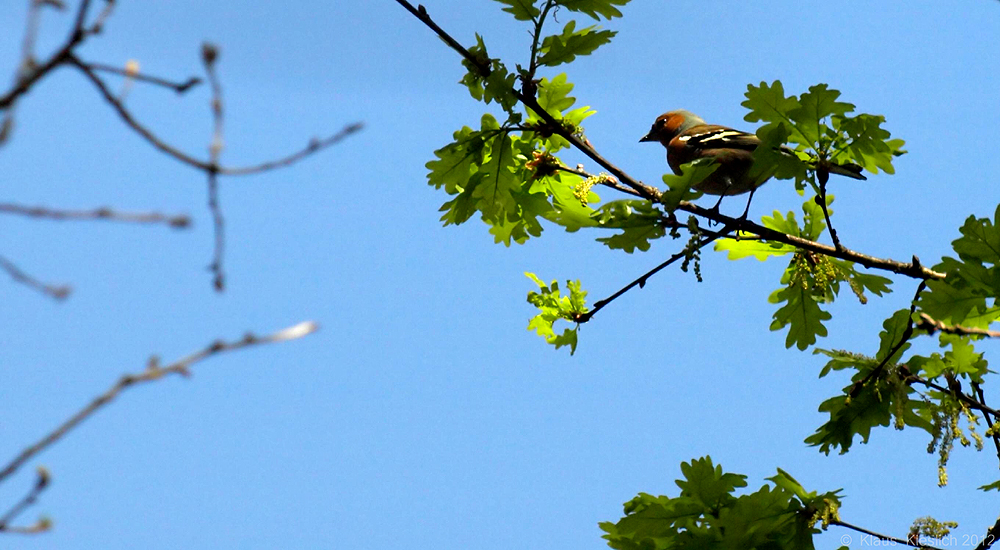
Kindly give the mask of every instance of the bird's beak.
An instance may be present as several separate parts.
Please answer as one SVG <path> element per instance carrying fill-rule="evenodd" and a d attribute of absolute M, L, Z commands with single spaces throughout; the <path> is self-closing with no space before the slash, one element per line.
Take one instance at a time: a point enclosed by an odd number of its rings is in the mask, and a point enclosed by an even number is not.
<path fill-rule="evenodd" d="M 651 132 L 641 138 L 639 141 L 640 143 L 645 142 L 657 141 L 656 137 L 653 136 Z"/>

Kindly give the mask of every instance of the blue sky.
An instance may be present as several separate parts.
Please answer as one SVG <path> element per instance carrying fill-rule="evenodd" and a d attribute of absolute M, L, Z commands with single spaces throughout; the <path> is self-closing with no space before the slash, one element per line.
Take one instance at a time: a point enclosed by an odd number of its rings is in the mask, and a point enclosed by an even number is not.
<path fill-rule="evenodd" d="M 78 74 L 63 68 L 19 104 L 17 133 L 2 151 L 5 201 L 70 208 L 98 206 L 191 213 L 192 230 L 0 218 L 0 252 L 40 278 L 75 285 L 71 299 L 56 304 L 12 282 L 0 284 L 0 454 L 13 456 L 127 372 L 141 370 L 151 353 L 171 360 L 219 338 L 273 330 L 310 318 L 322 324 L 321 332 L 300 341 L 221 356 L 198 366 L 191 380 L 171 379 L 133 390 L 35 461 L 53 471 L 53 486 L 24 519 L 44 513 L 56 521 L 52 534 L 0 541 L 2 548 L 478 548 L 603 548 L 597 522 L 620 518 L 621 504 L 639 492 L 674 494 L 679 462 L 707 454 L 730 471 L 748 474 L 753 488 L 780 466 L 812 490 L 845 489 L 844 520 L 901 536 L 918 515 L 959 521 L 961 535 L 981 535 L 996 516 L 995 499 L 973 489 L 997 478 L 995 455 L 956 450 L 946 490 L 936 487 L 936 456 L 925 454 L 926 434 L 883 430 L 845 456 L 825 456 L 801 443 L 824 419 L 815 408 L 847 382 L 833 377 L 817 381 L 821 358 L 784 348 L 784 334 L 768 331 L 781 263 L 732 262 L 706 253 L 703 284 L 679 270 L 664 272 L 584 325 L 576 357 L 554 351 L 526 330 L 530 270 L 547 280 L 580 278 L 595 300 L 607 295 L 677 250 L 678 242 L 663 242 L 635 257 L 607 250 L 587 234 L 548 229 L 544 238 L 512 249 L 494 245 L 483 224 L 441 228 L 436 211 L 446 197 L 426 185 L 424 165 L 457 128 L 477 122 L 483 110 L 456 81 L 463 75 L 457 56 L 392 0 L 212 3 L 189 1 L 120 4 L 105 32 L 83 48 L 85 59 L 117 64 L 136 58 L 145 72 L 181 79 L 198 72 L 200 42 L 217 42 L 227 110 L 225 163 L 244 164 L 283 154 L 360 119 L 365 131 L 289 170 L 223 182 L 222 197 L 228 226 L 228 292 L 219 296 L 210 289 L 211 226 L 202 174 L 167 159 L 130 133 Z M 578 102 L 598 110 L 585 129 L 599 151 L 636 177 L 655 183 L 666 169 L 662 148 L 637 142 L 658 113 L 684 107 L 712 122 L 746 128 L 740 103 L 747 84 L 780 79 L 795 94 L 824 81 L 865 112 L 883 114 L 911 153 L 897 161 L 897 175 L 836 182 L 836 223 L 845 245 L 870 254 L 933 263 L 946 252 L 965 216 L 991 214 L 1000 198 L 994 179 L 1000 161 L 990 147 L 1000 121 L 998 59 L 986 50 L 1000 33 L 997 2 L 715 2 L 634 0 L 610 27 L 621 32 L 612 44 L 568 68 Z M 146 123 L 186 151 L 203 154 L 211 133 L 207 88 L 184 95 L 138 86 L 127 102 Z M 426 0 L 430 15 L 465 44 L 477 30 L 508 65 L 525 60 L 528 30 L 488 0 Z M 861 306 L 847 294 L 838 301 L 824 347 L 874 352 L 881 321 L 913 296 L 914 282 L 898 278 L 893 295 Z M 17 2 L 0 21 L 0 72 L 14 73 L 26 2 Z M 773 182 L 757 192 L 751 216 L 798 208 L 799 198 L 787 184 Z M 70 16 L 45 13 L 42 49 L 62 41 Z M 31 468 L 0 487 L 0 502 L 12 502 L 32 483 Z M 819 548 L 836 548 L 844 531 L 819 537 Z"/>

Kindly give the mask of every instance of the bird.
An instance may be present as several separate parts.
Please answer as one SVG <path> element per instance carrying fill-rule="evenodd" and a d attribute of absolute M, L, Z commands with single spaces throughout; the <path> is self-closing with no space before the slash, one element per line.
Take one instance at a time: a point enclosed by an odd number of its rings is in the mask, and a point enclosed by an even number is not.
<path fill-rule="evenodd" d="M 761 142 L 756 135 L 724 126 L 707 124 L 702 118 L 686 110 L 675 110 L 662 114 L 656 118 L 649 132 L 638 141 L 643 142 L 659 142 L 666 148 L 668 164 L 675 174 L 680 175 L 682 165 L 704 158 L 714 159 L 719 167 L 704 180 L 694 186 L 696 190 L 720 197 L 713 209 L 717 214 L 722 199 L 726 196 L 751 192 L 742 219 L 746 218 L 754 191 L 771 178 L 771 173 L 756 173 L 752 170 L 754 159 L 754 152 Z M 824 163 L 829 172 L 860 180 L 868 179 L 861 173 L 861 166 L 851 164 Z M 778 151 L 788 155 L 795 155 L 791 149 L 783 146 Z"/>

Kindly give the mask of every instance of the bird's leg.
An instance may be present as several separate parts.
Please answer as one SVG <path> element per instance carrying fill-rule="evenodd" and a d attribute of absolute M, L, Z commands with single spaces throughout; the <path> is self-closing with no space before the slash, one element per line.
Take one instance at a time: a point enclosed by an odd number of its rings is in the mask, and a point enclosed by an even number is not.
<path fill-rule="evenodd" d="M 756 188 L 752 188 L 750 192 L 746 207 L 744 213 L 740 216 L 739 221 L 743 221 L 747 220 L 750 206 L 753 197 L 755 192 Z"/>
<path fill-rule="evenodd" d="M 725 197 L 727 193 L 732 187 L 732 182 L 727 175 L 724 179 L 726 184 L 724 189 L 716 203 L 709 211 L 717 215 L 721 214 L 720 210 L 720 206 L 722 201 Z M 710 225 L 716 225 L 720 222 L 710 219 L 709 221 Z"/>

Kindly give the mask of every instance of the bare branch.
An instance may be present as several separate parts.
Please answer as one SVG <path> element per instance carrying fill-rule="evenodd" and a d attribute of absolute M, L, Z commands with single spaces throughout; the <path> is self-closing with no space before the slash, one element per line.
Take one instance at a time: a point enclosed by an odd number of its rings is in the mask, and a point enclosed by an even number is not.
<path fill-rule="evenodd" d="M 0 519 L 0 532 L 13 532 L 25 534 L 31 534 L 41 532 L 48 529 L 50 522 L 44 518 L 38 521 L 35 525 L 27 527 L 14 527 L 9 524 L 28 508 L 37 502 L 39 495 L 49 486 L 50 478 L 50 474 L 46 468 L 39 466 L 37 470 L 37 475 L 36 480 L 27 494 L 10 508 Z"/>
<path fill-rule="evenodd" d="M 338 143 L 350 135 L 359 131 L 364 127 L 363 123 L 358 122 L 347 125 L 335 134 L 323 139 L 313 139 L 301 150 L 282 158 L 244 167 L 220 167 L 218 172 L 222 175 L 233 176 L 240 176 L 256 174 L 290 166 L 309 156 Z"/>
<path fill-rule="evenodd" d="M 87 13 L 89 9 L 90 0 L 81 0 L 76 16 L 74 25 L 66 42 L 46 62 L 36 66 L 32 61 L 28 70 L 24 71 L 20 70 L 13 86 L 8 92 L 0 96 L 0 110 L 5 110 L 13 106 L 16 100 L 25 94 L 40 80 L 57 67 L 67 62 L 72 54 L 73 49 L 83 42 L 88 34 L 84 28 Z"/>
<path fill-rule="evenodd" d="M 218 48 L 214 45 L 206 42 L 202 46 L 202 59 L 212 90 L 211 108 L 213 119 L 213 133 L 209 148 L 209 165 L 207 171 L 208 206 L 213 218 L 214 241 L 213 254 L 213 260 L 210 266 L 210 270 L 213 274 L 213 285 L 217 292 L 222 292 L 225 288 L 225 275 L 223 267 L 225 242 L 225 226 L 219 198 L 218 181 L 219 161 L 221 152 L 224 147 L 224 109 L 221 84 L 215 71 L 216 62 L 219 54 Z"/>
<path fill-rule="evenodd" d="M 166 215 L 156 212 L 126 212 L 114 210 L 108 207 L 101 207 L 90 210 L 61 210 L 38 206 L 31 207 L 8 203 L 0 203 L 0 214 L 9 214 L 61 221 L 98 220 L 142 224 L 165 224 L 171 227 L 180 229 L 189 227 L 191 223 L 190 217 L 186 215 Z"/>
<path fill-rule="evenodd" d="M 201 78 L 191 77 L 187 80 L 182 82 L 175 82 L 162 78 L 131 71 L 110 65 L 98 63 L 85 63 L 90 70 L 111 73 L 138 81 L 170 89 L 180 94 L 185 93 L 202 82 Z"/>
<path fill-rule="evenodd" d="M 994 422 L 989 413 L 983 412 L 983 416 L 987 425 L 988 432 L 993 433 L 991 437 L 994 442 L 998 459 L 1000 459 L 1000 435 L 993 430 Z M 971 385 L 979 402 L 985 405 L 985 395 L 979 383 L 972 381 Z"/>
<path fill-rule="evenodd" d="M 133 386 L 158 380 L 170 375 L 190 376 L 190 367 L 215 355 L 248 347 L 297 339 L 315 332 L 318 326 L 315 322 L 307 321 L 264 336 L 259 336 L 249 333 L 240 339 L 229 342 L 218 341 L 169 365 L 161 366 L 155 356 L 151 358 L 146 369 L 142 372 L 124 375 L 104 393 L 97 397 L 55 429 L 30 446 L 25 449 L 0 470 L 0 483 L 20 469 L 25 463 L 63 437 L 92 415 L 115 399 L 119 394 Z"/>
<path fill-rule="evenodd" d="M 71 293 L 72 289 L 69 285 L 54 285 L 43 282 L 24 272 L 13 263 L 4 257 L 0 255 L 0 268 L 8 273 L 14 281 L 25 285 L 57 300 L 63 300 Z"/>

